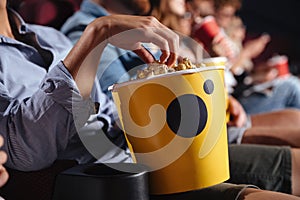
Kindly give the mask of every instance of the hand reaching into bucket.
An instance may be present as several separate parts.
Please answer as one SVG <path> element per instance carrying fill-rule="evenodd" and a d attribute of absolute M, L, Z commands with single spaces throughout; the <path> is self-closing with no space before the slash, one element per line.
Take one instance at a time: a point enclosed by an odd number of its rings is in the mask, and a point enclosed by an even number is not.
<path fill-rule="evenodd" d="M 132 50 L 136 53 L 147 63 L 154 62 L 154 57 L 140 44 L 145 43 L 152 43 L 157 46 L 162 52 L 160 60 L 170 66 L 174 65 L 177 59 L 177 54 L 179 47 L 179 36 L 165 26 L 161 24 L 158 20 L 153 17 L 146 16 L 148 17 L 122 15 L 112 15 L 98 18 L 87 26 L 83 34 L 63 62 L 75 80 L 82 96 L 86 98 L 89 97 L 94 81 L 100 58 L 103 50 L 108 43 L 125 49 Z"/>

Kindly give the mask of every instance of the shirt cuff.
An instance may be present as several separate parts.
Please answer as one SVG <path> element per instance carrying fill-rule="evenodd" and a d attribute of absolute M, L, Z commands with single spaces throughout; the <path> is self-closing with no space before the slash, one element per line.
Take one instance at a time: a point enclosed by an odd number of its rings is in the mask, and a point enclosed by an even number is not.
<path fill-rule="evenodd" d="M 45 94 L 53 99 L 57 103 L 63 106 L 67 110 L 74 115 L 74 119 L 78 122 L 80 122 L 80 125 L 86 121 L 91 114 L 95 113 L 95 105 L 90 98 L 88 99 L 83 99 L 79 92 L 79 91 L 75 82 L 71 75 L 68 71 L 61 60 L 55 67 L 50 70 L 42 82 L 40 88 Z"/>

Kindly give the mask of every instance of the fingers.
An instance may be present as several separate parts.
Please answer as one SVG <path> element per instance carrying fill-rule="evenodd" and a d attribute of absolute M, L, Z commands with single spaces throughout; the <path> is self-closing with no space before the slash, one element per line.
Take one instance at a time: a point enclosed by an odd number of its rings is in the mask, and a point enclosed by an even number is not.
<path fill-rule="evenodd" d="M 7 155 L 4 151 L 0 151 L 0 164 L 4 164 L 5 163 L 7 159 Z M 4 142 L 3 138 L 0 134 L 0 147 L 2 147 Z"/>
<path fill-rule="evenodd" d="M 7 155 L 4 151 L 0 151 L 0 164 L 4 164 L 7 160 Z"/>
<path fill-rule="evenodd" d="M 0 165 L 0 187 L 2 187 L 7 181 L 9 177 L 8 173 L 4 167 L 5 166 Z"/>
<path fill-rule="evenodd" d="M 241 127 L 245 124 L 247 119 L 246 115 L 245 115 L 242 113 L 238 114 L 231 114 L 231 118 L 229 122 L 228 121 L 228 125 L 232 126 Z"/>
<path fill-rule="evenodd" d="M 232 118 L 231 119 L 228 123 L 230 126 L 234 126 L 241 127 L 246 123 L 247 117 L 245 112 L 242 106 L 241 105 L 235 98 L 231 97 L 228 99 L 230 100 L 229 109 L 230 114 Z"/>
<path fill-rule="evenodd" d="M 2 187 L 7 181 L 9 177 L 9 176 L 4 166 L 3 165 L 7 160 L 7 155 L 4 151 L 0 151 L 0 187 Z M 0 148 L 3 145 L 4 141 L 2 136 L 0 134 Z"/>
<path fill-rule="evenodd" d="M 271 39 L 270 35 L 266 34 L 264 34 L 260 36 L 260 41 L 266 44 L 267 43 L 271 41 Z"/>
<path fill-rule="evenodd" d="M 179 39 L 178 35 L 172 32 L 170 34 L 169 29 L 163 28 L 152 28 L 150 32 L 150 30 L 147 31 L 149 32 L 144 35 L 149 39 L 147 40 L 143 40 L 146 42 L 150 42 L 157 46 L 160 50 L 161 51 L 161 55 L 159 59 L 160 62 L 163 63 L 168 64 L 166 65 L 171 66 L 175 64 L 177 60 L 177 54 L 179 47 Z M 137 48 L 133 51 L 147 63 L 151 63 L 151 62 L 155 61 L 155 58 L 150 51 L 146 48 L 139 44 Z"/>
<path fill-rule="evenodd" d="M 1 148 L 4 142 L 3 138 L 0 134 L 0 146 Z"/>
<path fill-rule="evenodd" d="M 159 47 L 161 51 L 160 62 L 165 63 L 169 66 L 174 65 L 177 59 L 177 54 L 179 47 L 179 36 L 173 32 L 170 32 L 170 30 L 166 28 L 162 27 L 164 28 L 154 28 L 153 30 L 153 34 L 154 36 L 151 42 Z"/>
<path fill-rule="evenodd" d="M 241 127 L 245 124 L 246 120 L 246 119 L 245 115 L 240 115 L 236 118 L 235 122 L 237 127 Z"/>
<path fill-rule="evenodd" d="M 155 61 L 156 60 L 153 54 L 146 48 L 142 45 L 138 45 L 140 46 L 136 49 L 132 51 L 134 52 L 146 63 L 151 63 Z"/>
<path fill-rule="evenodd" d="M 0 165 L 4 164 L 7 160 L 7 155 L 4 151 L 0 151 Z M 0 134 L 0 147 L 2 147 L 4 142 L 3 138 Z"/>
<path fill-rule="evenodd" d="M 178 55 L 175 53 L 171 52 L 169 57 L 166 63 L 168 66 L 174 66 L 177 60 Z"/>
<path fill-rule="evenodd" d="M 159 22 L 156 18 L 148 16 L 144 17 L 139 16 L 126 16 L 114 15 L 106 18 L 110 23 L 107 40 L 111 44 L 125 49 L 134 51 L 138 55 L 146 62 L 150 62 L 153 61 L 153 56 L 146 49 L 142 47 L 141 43 L 151 43 L 155 45 L 160 49 L 161 53 L 159 60 L 169 66 L 175 64 L 177 57 L 177 53 L 179 50 L 179 36 L 174 32 Z M 113 18 L 110 20 L 108 19 Z"/>
<path fill-rule="evenodd" d="M 169 32 L 172 30 L 169 30 L 165 32 L 166 35 L 167 33 L 169 38 L 170 36 L 172 37 L 168 40 L 169 48 L 170 48 L 169 52 L 165 52 L 165 55 L 169 55 L 168 56 L 167 58 L 161 57 L 161 61 L 162 60 L 168 59 L 166 61 L 166 65 L 171 66 L 175 64 L 178 57 L 179 47 L 179 36 L 173 32 Z M 162 55 L 163 56 L 164 54 L 164 50 Z"/>
<path fill-rule="evenodd" d="M 169 66 L 170 66 L 174 65 L 176 61 L 178 56 L 179 46 L 179 36 L 173 31 L 163 25 L 155 19 L 154 22 L 155 29 L 154 27 L 153 32 L 157 35 L 152 42 L 160 47 L 162 53 L 160 57 L 160 61 L 167 64 Z"/>

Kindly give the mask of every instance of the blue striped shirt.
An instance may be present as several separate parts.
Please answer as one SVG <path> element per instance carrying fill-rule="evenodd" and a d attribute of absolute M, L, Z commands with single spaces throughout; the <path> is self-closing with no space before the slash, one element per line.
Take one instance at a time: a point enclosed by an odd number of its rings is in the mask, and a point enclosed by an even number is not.
<path fill-rule="evenodd" d="M 24 41 L 11 39 L 0 35 L 0 132 L 5 141 L 3 149 L 8 153 L 8 160 L 5 166 L 24 171 L 40 169 L 49 165 L 56 159 L 77 159 L 80 163 L 96 160 L 107 162 L 122 162 L 130 159 L 128 154 L 118 147 L 111 144 L 110 140 L 106 142 L 94 140 L 95 144 L 86 142 L 88 137 L 94 137 L 99 139 L 99 135 L 105 135 L 102 128 L 106 126 L 109 131 L 112 125 L 112 115 L 116 113 L 114 105 L 101 91 L 100 87 L 96 82 L 89 100 L 82 100 L 75 82 L 61 61 L 72 47 L 72 43 L 61 33 L 53 28 L 27 24 L 21 19 L 19 15 L 13 12 L 17 17 L 20 24 L 18 31 Z M 95 113 L 94 102 L 100 103 L 99 113 Z M 98 142 L 103 146 L 94 147 Z M 120 145 L 124 145 L 125 141 L 121 140 Z M 115 135 L 112 140 L 119 138 Z"/>

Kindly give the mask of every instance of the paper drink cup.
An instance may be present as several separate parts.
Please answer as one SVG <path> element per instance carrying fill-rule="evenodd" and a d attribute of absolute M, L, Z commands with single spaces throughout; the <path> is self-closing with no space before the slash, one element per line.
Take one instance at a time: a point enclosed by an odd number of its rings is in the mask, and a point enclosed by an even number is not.
<path fill-rule="evenodd" d="M 210 48 L 215 37 L 221 32 L 220 28 L 217 23 L 214 17 L 212 16 L 206 16 L 196 27 L 193 33 L 194 38 L 195 38 L 203 43 L 204 47 L 204 48 L 208 49 Z"/>
<path fill-rule="evenodd" d="M 116 84 L 111 88 L 114 101 L 116 104 L 122 127 L 132 154 L 136 162 L 148 166 L 150 170 L 149 174 L 150 194 L 169 194 L 195 190 L 215 185 L 229 179 L 229 168 L 227 134 L 225 112 L 224 67 L 218 67 L 212 66 L 174 72 L 145 79 L 141 79 L 118 84 Z"/>
<path fill-rule="evenodd" d="M 288 60 L 287 56 L 281 55 L 277 55 L 279 56 L 275 56 L 270 59 L 269 60 L 268 62 L 270 66 L 272 66 L 277 69 L 278 73 L 279 78 L 280 77 L 284 77 L 290 75 Z"/>

